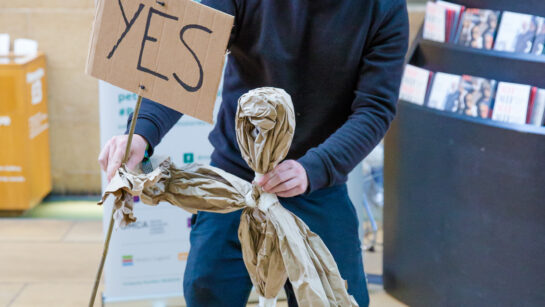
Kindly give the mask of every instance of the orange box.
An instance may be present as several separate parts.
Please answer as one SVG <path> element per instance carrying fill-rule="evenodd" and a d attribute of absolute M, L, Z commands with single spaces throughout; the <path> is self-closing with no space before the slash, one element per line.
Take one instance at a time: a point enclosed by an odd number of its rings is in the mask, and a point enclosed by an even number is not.
<path fill-rule="evenodd" d="M 27 210 L 38 204 L 51 190 L 51 174 L 49 140 L 49 130 L 47 100 L 46 65 L 44 53 L 40 53 L 30 57 L 0 56 L 0 210 Z"/>

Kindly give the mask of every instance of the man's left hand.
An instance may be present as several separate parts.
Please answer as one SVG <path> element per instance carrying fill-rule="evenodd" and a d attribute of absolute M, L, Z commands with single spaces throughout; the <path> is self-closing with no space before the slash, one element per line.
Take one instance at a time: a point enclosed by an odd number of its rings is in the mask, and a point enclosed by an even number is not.
<path fill-rule="evenodd" d="M 299 195 L 305 192 L 308 186 L 308 180 L 306 172 L 303 166 L 298 162 L 294 160 L 285 160 L 268 173 L 264 175 L 261 179 L 256 182 L 266 193 L 274 193 L 278 196 L 283 197 L 291 197 Z"/>

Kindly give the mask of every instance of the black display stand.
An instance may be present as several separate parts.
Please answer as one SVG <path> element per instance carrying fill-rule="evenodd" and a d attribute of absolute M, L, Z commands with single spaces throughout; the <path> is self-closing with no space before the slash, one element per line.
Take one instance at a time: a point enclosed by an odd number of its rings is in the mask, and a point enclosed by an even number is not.
<path fill-rule="evenodd" d="M 545 306 L 545 128 L 527 125 L 519 125 L 474 118 L 436 110 L 400 101 L 398 107 L 398 115 L 385 139 L 384 286 L 387 292 L 410 306 Z M 467 74 L 504 81 L 528 84 L 545 88 L 545 56 L 525 55 L 474 49 L 454 45 L 424 41 L 419 34 L 410 52 L 409 63 L 431 70 L 459 74 Z M 469 7 L 495 9 L 545 16 L 545 0 L 451 0 Z"/>

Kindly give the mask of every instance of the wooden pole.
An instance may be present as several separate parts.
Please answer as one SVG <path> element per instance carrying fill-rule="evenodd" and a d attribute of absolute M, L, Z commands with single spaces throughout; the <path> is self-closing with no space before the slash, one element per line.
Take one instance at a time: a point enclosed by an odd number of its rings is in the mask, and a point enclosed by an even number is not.
<path fill-rule="evenodd" d="M 103 252 L 102 256 L 97 272 L 93 289 L 88 306 L 93 307 L 98 290 L 105 262 L 107 256 L 114 223 L 114 219 L 113 215 L 114 211 L 112 207 L 109 225 L 104 244 Z M 122 161 L 122 165 L 128 161 L 133 136 L 139 111 L 141 106 L 142 96 L 139 95 L 137 101 L 132 117 L 130 129 L 129 131 L 125 154 Z"/>

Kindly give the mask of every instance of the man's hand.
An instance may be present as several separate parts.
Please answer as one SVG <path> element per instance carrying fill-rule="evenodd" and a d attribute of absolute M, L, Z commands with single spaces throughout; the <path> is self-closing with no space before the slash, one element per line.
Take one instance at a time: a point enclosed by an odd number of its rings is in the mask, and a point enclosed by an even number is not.
<path fill-rule="evenodd" d="M 121 165 L 126 149 L 128 139 L 128 135 L 113 136 L 106 144 L 99 156 L 98 160 L 102 168 L 107 174 L 108 181 L 110 181 L 114 175 L 116 171 Z M 126 166 L 133 171 L 139 163 L 143 160 L 147 146 L 147 142 L 141 135 L 134 134 L 132 141 L 128 160 Z"/>
<path fill-rule="evenodd" d="M 305 192 L 308 186 L 308 181 L 306 171 L 300 163 L 294 160 L 286 160 L 276 166 L 273 170 L 266 174 L 259 180 L 256 183 L 263 188 L 264 191 L 268 193 L 274 193 L 278 196 L 283 197 L 291 197 L 299 195 Z"/>

